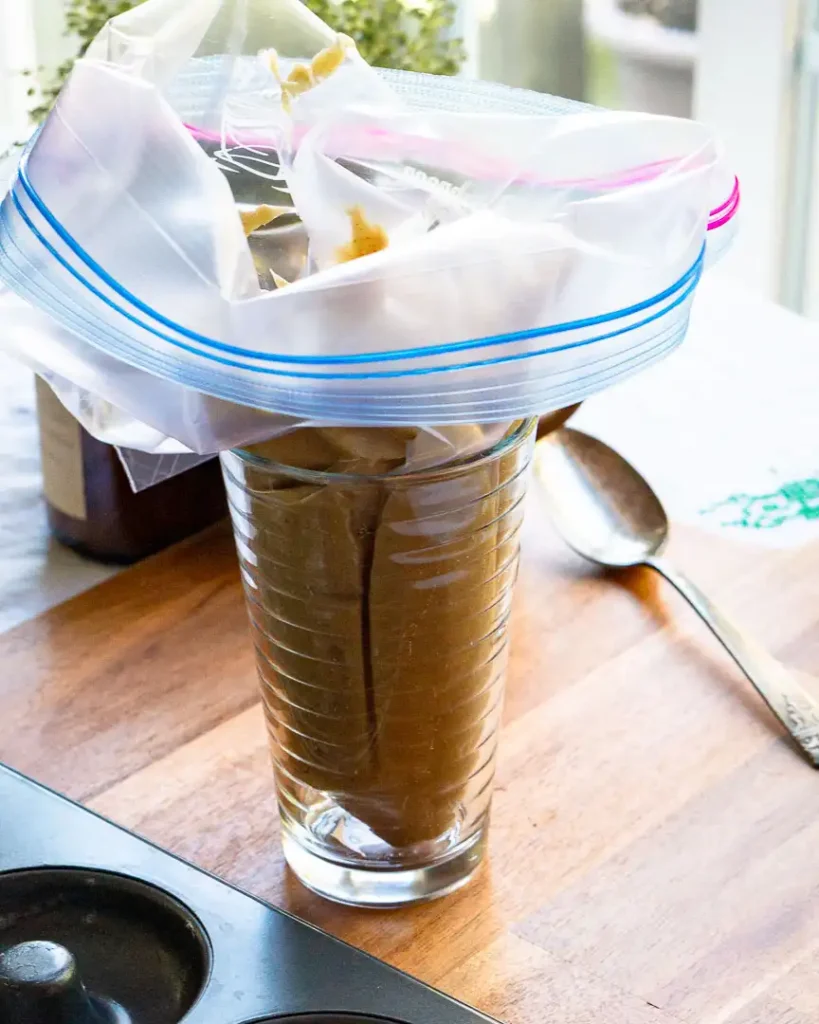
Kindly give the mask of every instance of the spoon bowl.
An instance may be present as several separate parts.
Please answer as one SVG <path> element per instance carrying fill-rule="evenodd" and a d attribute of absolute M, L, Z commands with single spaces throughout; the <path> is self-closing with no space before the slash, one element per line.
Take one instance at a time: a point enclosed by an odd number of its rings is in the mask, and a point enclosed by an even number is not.
<path fill-rule="evenodd" d="M 587 559 L 608 567 L 621 568 L 642 564 L 662 551 L 668 537 L 669 525 L 663 506 L 646 481 L 622 456 L 599 440 L 575 429 L 565 427 L 547 436 L 537 447 L 536 464 L 541 491 L 550 516 L 558 531 L 570 547 Z"/>

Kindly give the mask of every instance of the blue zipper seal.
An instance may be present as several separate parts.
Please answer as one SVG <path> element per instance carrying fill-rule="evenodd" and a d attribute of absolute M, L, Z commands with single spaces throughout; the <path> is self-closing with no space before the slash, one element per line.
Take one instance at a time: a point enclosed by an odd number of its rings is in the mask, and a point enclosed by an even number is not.
<path fill-rule="evenodd" d="M 31 232 L 47 250 L 82 286 L 115 311 L 139 327 L 175 346 L 206 359 L 249 371 L 312 379 L 367 379 L 377 377 L 394 377 L 472 368 L 510 362 L 522 358 L 532 358 L 596 343 L 642 327 L 664 316 L 688 298 L 701 277 L 705 254 L 705 243 L 691 267 L 669 287 L 652 297 L 618 311 L 570 322 L 467 341 L 377 353 L 321 357 L 266 353 L 229 345 L 187 329 L 158 313 L 121 285 L 90 256 L 56 219 L 30 181 L 26 167 L 28 153 L 20 163 L 17 180 L 28 198 L 57 235 L 91 272 L 116 294 L 149 318 L 186 338 L 215 351 L 265 362 L 301 365 L 350 365 L 418 359 L 502 345 L 605 325 L 650 309 L 676 295 L 675 300 L 649 317 L 623 328 L 576 342 L 525 353 L 440 367 L 422 367 L 411 370 L 346 374 L 312 374 L 277 371 L 221 358 L 184 343 L 145 323 L 113 301 L 88 280 L 62 256 L 34 225 L 13 189 L 9 195 L 16 209 Z"/>

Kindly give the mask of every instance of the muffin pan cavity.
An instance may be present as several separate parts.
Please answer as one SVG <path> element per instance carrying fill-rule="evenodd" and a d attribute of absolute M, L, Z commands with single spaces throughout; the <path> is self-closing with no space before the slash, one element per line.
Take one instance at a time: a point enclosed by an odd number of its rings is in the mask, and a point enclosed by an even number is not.
<path fill-rule="evenodd" d="M 28 1003 L 32 1015 L 38 1002 L 55 1007 L 55 1015 L 72 1004 L 87 1008 L 78 1014 L 82 1024 L 95 1024 L 95 1012 L 106 1024 L 131 1019 L 140 1024 L 177 1024 L 191 1008 L 206 983 L 209 970 L 208 943 L 199 924 L 185 907 L 158 888 L 115 873 L 87 870 L 47 868 L 7 872 L 0 876 L 0 1020 L 4 1001 L 21 1013 Z"/>
<path fill-rule="evenodd" d="M 365 1017 L 359 1015 L 335 1014 L 317 1014 L 270 1018 L 263 1021 L 252 1022 L 252 1024 L 404 1024 L 399 1021 L 381 1017 L 377 1018 L 369 1016 Z"/>

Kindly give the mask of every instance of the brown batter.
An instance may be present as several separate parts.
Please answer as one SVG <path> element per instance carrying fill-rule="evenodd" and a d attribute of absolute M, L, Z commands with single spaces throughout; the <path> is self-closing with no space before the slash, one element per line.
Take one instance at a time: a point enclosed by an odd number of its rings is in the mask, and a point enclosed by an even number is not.
<path fill-rule="evenodd" d="M 250 609 L 259 653 L 264 697 L 284 804 L 300 783 L 327 793 L 392 846 L 403 847 L 442 836 L 455 824 L 471 785 L 491 759 L 501 696 L 505 625 L 515 571 L 528 445 L 495 458 L 454 466 L 445 473 L 400 473 L 416 428 L 306 428 L 249 449 L 250 453 L 296 470 L 286 472 L 247 460 L 245 481 L 252 538 L 244 559 L 256 563 Z M 459 427 L 465 447 L 481 436 L 478 427 Z M 315 478 L 298 470 L 360 475 Z M 544 427 L 558 426 L 562 412 Z"/>

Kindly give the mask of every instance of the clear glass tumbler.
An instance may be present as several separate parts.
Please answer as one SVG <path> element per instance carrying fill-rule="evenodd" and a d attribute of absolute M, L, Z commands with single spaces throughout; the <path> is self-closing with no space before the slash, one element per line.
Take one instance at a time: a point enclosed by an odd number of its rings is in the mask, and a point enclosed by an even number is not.
<path fill-rule="evenodd" d="M 222 459 L 256 651 L 274 764 L 285 856 L 305 885 L 329 898 L 352 905 L 394 906 L 442 895 L 464 885 L 479 864 L 485 844 L 507 660 L 507 625 L 518 557 L 518 537 L 535 433 L 533 420 L 521 422 L 488 451 L 439 468 L 379 475 L 331 473 L 284 465 L 241 450 L 224 453 Z"/>

